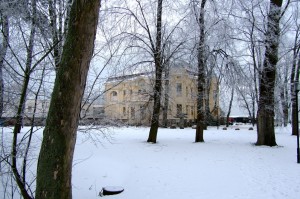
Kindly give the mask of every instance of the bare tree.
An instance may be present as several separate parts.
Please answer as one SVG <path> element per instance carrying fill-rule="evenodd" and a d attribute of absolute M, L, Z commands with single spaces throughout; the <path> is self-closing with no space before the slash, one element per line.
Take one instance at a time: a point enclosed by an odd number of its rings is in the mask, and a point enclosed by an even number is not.
<path fill-rule="evenodd" d="M 72 163 L 78 125 L 80 110 L 80 106 L 86 83 L 86 79 L 93 52 L 100 5 L 100 0 L 84 2 L 79 0 L 75 0 L 72 5 L 70 15 L 70 19 L 66 41 L 64 46 L 61 60 L 58 71 L 52 96 L 46 124 L 44 131 L 44 135 L 38 163 L 37 176 L 36 198 L 72 198 L 72 187 L 71 183 Z"/>
<path fill-rule="evenodd" d="M 265 53 L 265 57 L 260 77 L 259 94 L 260 94 L 259 99 L 257 117 L 258 117 L 257 136 L 258 134 L 256 145 L 264 145 L 273 146 L 277 145 L 275 136 L 274 127 L 274 94 L 276 74 L 276 67 L 278 60 L 278 51 L 280 32 L 279 22 L 281 17 L 282 0 L 270 0 L 270 6 L 268 16 L 267 28 L 267 32 L 265 34 L 265 42 L 266 48 Z"/>
<path fill-rule="evenodd" d="M 14 126 L 13 133 L 13 137 L 11 155 L 11 167 L 17 184 L 20 190 L 23 197 L 26 198 L 32 198 L 32 193 L 30 194 L 27 190 L 28 186 L 26 182 L 26 155 L 25 155 L 23 167 L 22 172 L 18 171 L 17 161 L 18 147 L 17 143 L 18 135 L 20 132 L 23 124 L 24 114 L 24 108 L 26 99 L 28 92 L 28 88 L 31 74 L 41 61 L 48 55 L 50 51 L 43 56 L 36 64 L 32 64 L 34 56 L 33 57 L 34 49 L 34 43 L 36 35 L 37 27 L 36 23 L 37 21 L 37 4 L 36 0 L 32 0 L 31 3 L 32 9 L 31 24 L 31 28 L 29 37 L 28 42 L 25 67 L 23 70 L 24 74 L 21 92 L 17 111 L 16 116 L 16 122 Z M 29 143 L 27 147 L 29 149 Z"/>
<path fill-rule="evenodd" d="M 162 126 L 166 128 L 168 125 L 168 118 L 169 101 L 169 92 L 170 88 L 169 82 L 170 70 L 170 66 L 167 62 L 164 67 L 164 96 L 163 113 Z"/>
<path fill-rule="evenodd" d="M 150 100 L 147 104 L 153 110 L 151 120 L 151 127 L 147 141 L 154 143 L 156 142 L 157 133 L 159 125 L 159 118 L 162 107 L 163 81 L 164 66 L 167 65 L 179 50 L 185 38 L 181 38 L 178 32 L 184 32 L 179 26 L 185 16 L 171 18 L 175 20 L 172 20 L 168 18 L 163 18 L 163 9 L 171 8 L 168 10 L 170 15 L 178 16 L 173 11 L 173 5 L 163 1 L 159 2 L 150 0 L 138 1 L 139 0 L 128 2 L 127 0 L 123 0 L 116 6 L 115 4 L 105 11 L 110 14 L 110 20 L 113 19 L 112 26 L 108 27 L 108 31 L 112 33 L 113 36 L 111 40 L 117 43 L 121 41 L 123 42 L 119 50 L 122 53 L 114 57 L 118 60 L 113 62 L 120 67 L 115 71 L 119 72 L 117 76 L 121 76 L 119 71 L 125 76 L 129 74 L 136 74 L 141 72 L 150 71 L 154 74 L 150 82 L 152 88 L 148 94 Z M 127 68 L 125 72 L 119 69 L 123 68 Z M 176 39 L 174 39 L 174 34 Z"/>
<path fill-rule="evenodd" d="M 157 14 L 156 39 L 154 55 L 155 71 L 155 79 L 154 94 L 153 98 L 154 102 L 152 117 L 151 122 L 151 126 L 149 134 L 147 141 L 148 142 L 156 143 L 157 135 L 159 124 L 159 119 L 161 103 L 162 78 L 163 67 L 162 62 L 162 53 L 161 55 L 162 45 L 162 0 L 158 0 L 157 9 Z"/>
<path fill-rule="evenodd" d="M 197 119 L 196 126 L 197 124 L 196 131 L 195 142 L 204 142 L 203 133 L 203 132 L 205 125 L 205 112 L 204 108 L 205 92 L 205 87 L 206 77 L 205 75 L 206 65 L 205 46 L 206 48 L 205 35 L 205 19 L 204 21 L 205 8 L 206 0 L 202 0 L 200 5 L 199 12 L 199 16 L 197 15 L 196 14 L 197 19 L 196 19 L 199 30 L 199 37 L 197 51 L 197 59 L 198 57 L 197 64 L 198 71 L 197 73 L 198 77 L 197 84 Z M 198 9 L 196 5 L 193 5 L 194 9 Z M 196 13 L 199 11 L 194 12 Z"/>

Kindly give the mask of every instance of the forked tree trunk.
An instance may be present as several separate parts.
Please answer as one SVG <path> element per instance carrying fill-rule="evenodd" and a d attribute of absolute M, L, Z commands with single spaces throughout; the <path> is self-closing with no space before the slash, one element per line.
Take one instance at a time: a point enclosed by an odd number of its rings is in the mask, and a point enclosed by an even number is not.
<path fill-rule="evenodd" d="M 162 62 L 161 48 L 162 38 L 162 31 L 161 33 L 162 27 L 162 0 L 158 0 L 157 11 L 157 27 L 156 32 L 157 30 L 156 37 L 156 48 L 154 53 L 155 71 L 155 76 L 154 97 L 154 101 L 152 117 L 151 121 L 151 125 L 149 135 L 147 142 L 156 143 L 157 139 L 157 135 L 159 124 L 159 119 L 161 103 L 160 100 L 161 100 L 162 80 L 162 73 L 163 69 Z"/>
<path fill-rule="evenodd" d="M 277 145 L 276 142 L 274 126 L 274 93 L 276 73 L 276 67 L 278 60 L 278 49 L 280 33 L 280 29 L 279 24 L 281 13 L 282 0 L 270 0 L 270 8 L 268 18 L 267 31 L 265 35 L 266 39 L 266 46 L 265 57 L 263 67 L 260 78 L 259 93 L 258 113 L 257 115 L 258 119 L 257 132 L 258 133 L 256 145 L 262 145 L 273 146 Z"/>
<path fill-rule="evenodd" d="M 53 91 L 46 124 L 44 131 L 42 144 L 38 162 L 37 173 L 36 199 L 72 199 L 72 181 L 71 177 L 72 171 L 72 163 L 74 150 L 76 139 L 81 102 L 86 83 L 86 80 L 90 62 L 93 52 L 100 5 L 101 0 L 87 1 L 75 0 L 71 8 L 68 32 L 63 50 L 62 57 L 58 70 Z"/>
<path fill-rule="evenodd" d="M 196 127 L 196 131 L 195 142 L 204 142 L 204 138 L 203 133 L 205 126 L 205 107 L 204 109 L 205 103 L 204 105 L 205 99 L 205 78 L 206 80 L 205 73 L 206 60 L 205 57 L 205 35 L 204 28 L 205 30 L 204 18 L 205 6 L 206 0 L 202 0 L 201 3 L 200 11 L 200 15 L 198 20 L 198 24 L 200 29 L 200 33 L 198 51 L 198 70 L 197 91 L 197 114 Z"/>

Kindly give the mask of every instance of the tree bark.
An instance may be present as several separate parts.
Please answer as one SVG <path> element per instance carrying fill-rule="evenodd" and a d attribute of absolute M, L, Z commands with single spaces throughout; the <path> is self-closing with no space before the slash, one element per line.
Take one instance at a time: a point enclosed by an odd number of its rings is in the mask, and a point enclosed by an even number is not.
<path fill-rule="evenodd" d="M 58 69 L 47 118 L 37 169 L 37 176 L 36 199 L 72 199 L 72 186 L 71 182 L 72 164 L 74 150 L 76 139 L 81 102 L 86 83 L 86 80 L 90 62 L 93 52 L 100 5 L 101 0 L 89 1 L 75 0 L 72 5 L 70 14 L 70 18 L 67 37 L 65 42 L 61 59 Z"/>
<path fill-rule="evenodd" d="M 299 82 L 299 73 L 300 55 L 300 47 L 298 44 L 298 37 L 300 29 L 298 28 L 296 32 L 296 35 L 294 43 L 293 54 L 293 63 L 290 77 L 291 85 L 290 89 L 291 97 L 292 108 L 291 113 L 292 131 L 292 135 L 294 135 L 296 136 L 298 132 L 297 127 L 298 127 L 297 120 L 298 108 L 296 105 L 296 97 L 295 86 L 295 82 Z M 298 67 L 297 64 L 297 59 L 298 61 Z"/>
<path fill-rule="evenodd" d="M 226 127 L 229 127 L 229 118 L 231 111 L 233 101 L 234 93 L 234 88 L 232 88 L 231 92 L 231 96 L 229 104 L 229 106 L 226 118 Z"/>
<path fill-rule="evenodd" d="M 263 67 L 260 77 L 259 94 L 260 94 L 259 98 L 258 109 L 257 118 L 258 116 L 257 135 L 258 133 L 256 145 L 277 146 L 276 142 L 274 126 L 274 93 L 276 73 L 276 67 L 278 60 L 278 50 L 280 33 L 280 29 L 279 25 L 281 12 L 282 0 L 270 0 L 270 8 L 268 18 L 267 31 L 265 35 L 266 39 L 265 44 L 266 45 L 265 56 Z"/>
<path fill-rule="evenodd" d="M 197 51 L 198 49 L 198 72 L 197 89 L 198 93 L 197 98 L 197 114 L 196 127 L 196 131 L 195 142 L 204 142 L 204 138 L 203 133 L 205 125 L 205 112 L 204 108 L 205 104 L 204 105 L 205 99 L 205 87 L 204 89 L 206 79 L 205 74 L 206 61 L 205 54 L 205 34 L 204 29 L 205 31 L 204 16 L 206 0 L 202 0 L 201 2 L 200 13 L 198 21 L 199 29 L 200 27 L 199 45 Z"/>
<path fill-rule="evenodd" d="M 157 139 L 157 135 L 159 124 L 159 119 L 161 103 L 162 78 L 162 70 L 163 72 L 162 59 L 161 47 L 162 39 L 162 31 L 161 33 L 162 27 L 162 0 L 158 0 L 157 11 L 157 23 L 156 32 L 157 30 L 156 37 L 156 46 L 154 54 L 155 70 L 155 76 L 154 97 L 154 101 L 152 117 L 151 121 L 151 125 L 149 135 L 147 142 L 156 143 Z"/>

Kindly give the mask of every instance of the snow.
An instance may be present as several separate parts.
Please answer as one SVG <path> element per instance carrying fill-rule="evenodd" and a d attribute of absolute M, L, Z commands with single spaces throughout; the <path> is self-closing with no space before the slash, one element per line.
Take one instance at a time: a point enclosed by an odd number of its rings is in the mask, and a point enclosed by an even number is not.
<path fill-rule="evenodd" d="M 235 130 L 236 126 L 229 127 L 227 131 L 221 128 L 210 127 L 204 133 L 205 143 L 194 143 L 195 130 L 190 128 L 180 129 L 166 129 L 160 128 L 158 132 L 158 144 L 146 143 L 150 128 L 142 127 L 129 127 L 115 128 L 109 127 L 106 131 L 106 136 L 97 132 L 87 134 L 79 132 L 75 151 L 72 182 L 73 186 L 73 199 L 87 198 L 92 199 L 100 198 L 98 195 L 102 188 L 110 186 L 123 187 L 125 191 L 118 195 L 104 196 L 113 199 L 192 199 L 213 199 L 217 198 L 228 199 L 298 199 L 300 195 L 300 164 L 296 164 L 296 136 L 291 136 L 290 128 L 276 127 L 277 147 L 255 146 L 256 136 L 256 130 L 248 130 L 249 125 L 239 125 L 240 130 Z"/>
<path fill-rule="evenodd" d="M 73 182 L 74 186 L 73 192 L 76 199 L 85 198 L 97 198 L 98 191 L 103 187 L 113 185 L 124 187 L 125 191 L 119 195 L 109 196 L 110 198 L 151 199 L 195 199 L 204 198 L 208 199 L 223 198 L 232 198 L 281 199 L 285 198 L 295 199 L 300 197 L 300 164 L 296 164 L 296 137 L 291 135 L 290 130 L 285 128 L 276 128 L 276 134 L 278 147 L 269 147 L 265 146 L 259 147 L 253 145 L 256 140 L 256 132 L 248 130 L 248 126 L 239 125 L 239 132 L 233 127 L 226 131 L 221 128 L 210 128 L 204 133 L 205 143 L 194 143 L 195 130 L 190 128 L 182 129 L 159 129 L 157 145 L 145 142 L 149 132 L 149 128 L 121 128 L 112 130 L 112 140 L 102 142 L 102 146 L 96 146 L 87 141 L 78 140 L 75 153 L 75 160 L 85 160 L 74 166 Z"/>

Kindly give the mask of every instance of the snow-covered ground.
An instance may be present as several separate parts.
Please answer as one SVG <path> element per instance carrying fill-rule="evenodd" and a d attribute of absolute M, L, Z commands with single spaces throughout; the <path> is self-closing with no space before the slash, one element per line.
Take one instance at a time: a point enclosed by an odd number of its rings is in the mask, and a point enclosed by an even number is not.
<path fill-rule="evenodd" d="M 300 164 L 296 164 L 296 136 L 291 136 L 291 128 L 276 128 L 277 147 L 254 146 L 256 139 L 256 130 L 248 130 L 249 126 L 239 125 L 240 130 L 235 130 L 235 126 L 223 131 L 222 128 L 210 127 L 204 133 L 205 143 L 194 143 L 195 130 L 190 128 L 180 129 L 158 129 L 158 144 L 151 144 L 146 142 L 150 128 L 138 127 L 107 128 L 105 138 L 98 132 L 86 134 L 79 133 L 74 157 L 73 178 L 73 199 L 96 199 L 102 187 L 109 186 L 121 186 L 126 190 L 122 193 L 114 196 L 104 196 L 105 198 L 118 199 L 212 199 L 220 198 L 225 199 L 300 199 Z"/>
<path fill-rule="evenodd" d="M 249 126 L 239 125 L 240 129 L 236 131 L 234 127 L 224 130 L 211 127 L 204 133 L 205 143 L 194 143 L 195 130 L 190 128 L 182 129 L 158 129 L 158 144 L 150 144 L 146 142 L 150 128 L 122 128 L 114 129 L 111 142 L 103 141 L 101 145 L 97 146 L 79 136 L 75 154 L 75 164 L 73 172 L 74 198 L 79 199 L 86 198 L 95 199 L 103 186 L 123 186 L 125 191 L 119 195 L 106 197 L 112 198 L 129 199 L 212 199 L 220 198 L 225 199 L 229 198 L 252 199 L 296 199 L 300 198 L 300 164 L 296 164 L 296 137 L 291 135 L 291 131 L 286 128 L 276 128 L 276 135 L 278 147 L 254 146 L 256 139 L 256 131 L 248 130 Z"/>

